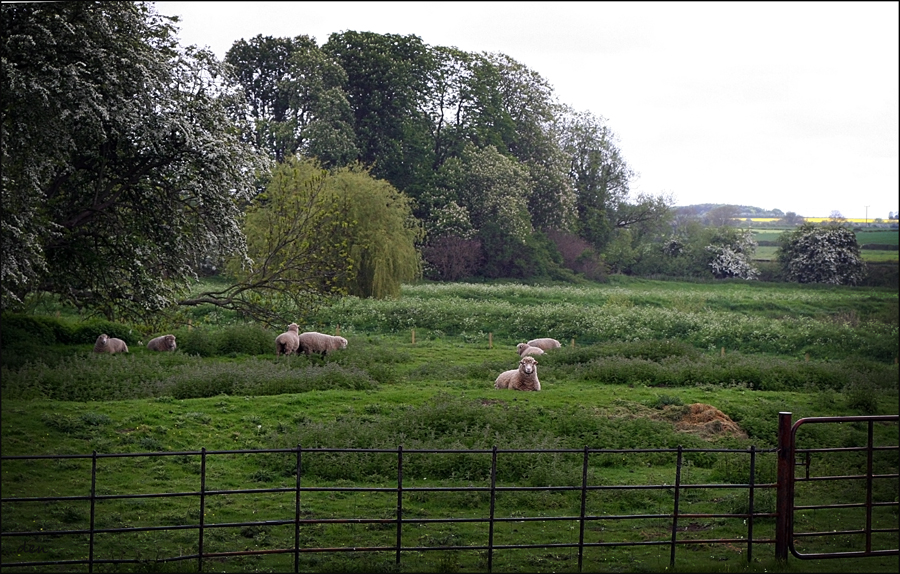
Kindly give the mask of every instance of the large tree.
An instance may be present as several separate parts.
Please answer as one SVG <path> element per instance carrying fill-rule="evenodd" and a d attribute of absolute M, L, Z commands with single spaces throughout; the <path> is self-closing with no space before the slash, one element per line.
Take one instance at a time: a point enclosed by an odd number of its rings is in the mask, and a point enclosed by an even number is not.
<path fill-rule="evenodd" d="M 618 139 L 606 124 L 605 119 L 588 112 L 565 111 L 559 118 L 559 134 L 561 145 L 567 156 L 569 175 L 575 190 L 579 235 L 601 250 L 610 241 L 616 228 L 623 228 L 634 224 L 636 215 L 655 217 L 654 210 L 634 210 L 626 207 L 634 172 L 627 164 L 618 145 Z M 642 200 L 637 203 L 650 204 Z M 620 210 L 623 217 L 619 218 Z"/>
<path fill-rule="evenodd" d="M 313 39 L 307 36 L 292 38 L 276 38 L 259 35 L 249 40 L 239 40 L 229 49 L 225 59 L 232 67 L 248 98 L 250 117 L 253 129 L 246 137 L 260 150 L 280 161 L 296 153 L 316 157 L 327 166 L 346 165 L 357 158 L 352 112 L 343 89 L 348 77 L 341 66 L 319 48 Z M 236 114 L 244 113 L 246 108 L 235 110 Z"/>
<path fill-rule="evenodd" d="M 429 153 L 427 120 L 421 110 L 420 101 L 426 91 L 426 79 L 434 62 L 426 45 L 417 36 L 348 31 L 332 34 L 321 49 L 339 64 L 348 76 L 344 89 L 353 114 L 353 125 L 360 162 L 372 168 L 373 177 L 384 179 L 400 190 L 407 191 L 427 176 L 423 172 L 431 171 L 433 159 Z"/>
<path fill-rule="evenodd" d="M 245 247 L 239 223 L 239 204 L 252 197 L 254 176 L 264 163 L 240 139 L 225 110 L 242 104 L 220 64 L 209 52 L 178 48 L 173 18 L 158 16 L 151 4 L 120 2 L 88 3 L 3 3 L 2 80 L 2 201 L 2 308 L 20 304 L 29 293 L 49 290 L 81 307 L 102 311 L 105 315 L 139 318 L 169 306 L 193 276 L 197 259 L 220 253 L 242 253 Z"/>

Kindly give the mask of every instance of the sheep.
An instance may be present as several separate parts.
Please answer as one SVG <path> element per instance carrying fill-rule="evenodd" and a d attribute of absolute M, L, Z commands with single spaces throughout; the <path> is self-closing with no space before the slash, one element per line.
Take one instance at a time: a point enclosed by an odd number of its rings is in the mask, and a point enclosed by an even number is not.
<path fill-rule="evenodd" d="M 126 343 L 121 339 L 109 337 L 107 334 L 101 334 L 96 341 L 93 351 L 99 353 L 109 353 L 111 354 L 119 352 L 123 352 L 128 353 L 128 348 Z"/>
<path fill-rule="evenodd" d="M 526 343 L 519 343 L 517 346 L 517 351 L 520 356 L 531 355 L 539 355 L 544 354 L 544 350 L 539 347 L 531 346 Z"/>
<path fill-rule="evenodd" d="M 344 337 L 329 335 L 312 331 L 314 332 L 305 332 L 299 335 L 299 348 L 298 353 L 302 351 L 306 354 L 319 353 L 324 356 L 331 351 L 342 349 L 346 349 L 348 342 Z"/>
<path fill-rule="evenodd" d="M 166 352 L 167 351 L 175 351 L 176 347 L 176 339 L 174 335 L 169 334 L 157 337 L 151 340 L 147 344 L 147 350 Z"/>
<path fill-rule="evenodd" d="M 518 369 L 505 371 L 498 376 L 494 384 L 495 389 L 504 389 L 528 391 L 540 391 L 541 388 L 537 373 L 537 362 L 532 356 L 525 356 L 520 360 Z"/>
<path fill-rule="evenodd" d="M 557 340 L 552 338 L 540 338 L 536 339 L 533 339 L 527 342 L 527 345 L 540 348 L 545 351 L 561 347 L 561 343 Z"/>
<path fill-rule="evenodd" d="M 299 334 L 299 327 L 297 323 L 292 323 L 287 327 L 287 331 L 281 334 L 276 337 L 276 356 L 283 355 L 297 354 L 300 345 Z"/>

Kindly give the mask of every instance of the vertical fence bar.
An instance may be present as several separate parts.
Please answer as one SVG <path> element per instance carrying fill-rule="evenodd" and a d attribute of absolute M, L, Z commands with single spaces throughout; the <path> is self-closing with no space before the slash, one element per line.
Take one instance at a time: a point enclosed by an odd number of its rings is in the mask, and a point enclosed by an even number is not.
<path fill-rule="evenodd" d="M 492 459 L 490 481 L 490 504 L 489 527 L 488 554 L 488 573 L 492 572 L 493 543 L 494 535 L 495 502 L 496 496 L 496 479 L 497 457 L 497 448 L 495 444 L 492 450 Z"/>
<path fill-rule="evenodd" d="M 792 526 L 792 510 L 793 498 L 792 493 L 794 465 L 794 448 L 791 435 L 791 412 L 779 412 L 777 458 L 776 518 L 775 535 L 775 554 L 778 561 L 786 561 L 788 557 L 788 549 Z"/>
<path fill-rule="evenodd" d="M 94 549 L 95 539 L 95 508 L 97 456 L 95 449 L 92 454 L 91 482 L 90 495 L 90 515 L 89 550 L 88 573 L 93 572 Z"/>
<path fill-rule="evenodd" d="M 296 483 L 295 506 L 294 558 L 294 570 L 295 574 L 299 572 L 299 544 L 300 506 L 301 468 L 302 446 L 298 443 L 297 447 L 296 462 Z"/>
<path fill-rule="evenodd" d="M 200 497 L 199 535 L 198 542 L 198 571 L 203 573 L 204 541 L 205 507 L 206 473 L 206 450 L 204 446 L 201 450 L 201 474 Z"/>
<path fill-rule="evenodd" d="M 747 550 L 747 560 L 749 564 L 752 560 L 753 531 L 755 508 L 755 478 L 756 450 L 755 445 L 751 445 L 750 450 L 750 467 L 749 490 L 748 500 L 749 514 L 747 522 L 748 526 L 748 530 L 747 537 L 748 541 Z"/>
<path fill-rule="evenodd" d="M 398 451 L 397 468 L 398 475 L 397 482 L 397 508 L 396 512 L 397 516 L 396 547 L 396 556 L 395 561 L 398 567 L 400 563 L 402 535 L 402 482 L 403 478 L 402 467 L 402 445 L 398 445 Z"/>
<path fill-rule="evenodd" d="M 874 438 L 873 434 L 874 430 L 874 421 L 868 420 L 868 427 L 867 451 L 866 502 L 866 552 L 871 552 L 872 538 L 873 482 L 873 456 Z"/>
<path fill-rule="evenodd" d="M 586 504 L 587 485 L 588 465 L 588 447 L 585 445 L 583 458 L 582 481 L 581 496 L 580 519 L 579 544 L 578 557 L 578 571 L 582 573 L 584 546 L 584 534 L 585 526 Z"/>
<path fill-rule="evenodd" d="M 679 513 L 680 490 L 680 486 L 683 452 L 683 448 L 680 444 L 677 448 L 677 455 L 676 472 L 674 489 L 674 501 L 671 539 L 670 562 L 670 567 L 674 567 L 675 561 L 677 530 L 678 517 Z"/>

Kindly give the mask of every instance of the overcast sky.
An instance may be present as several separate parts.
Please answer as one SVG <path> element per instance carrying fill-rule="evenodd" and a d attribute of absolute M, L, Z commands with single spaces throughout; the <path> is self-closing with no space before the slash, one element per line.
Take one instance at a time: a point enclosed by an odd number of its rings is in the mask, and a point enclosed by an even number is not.
<path fill-rule="evenodd" d="M 333 32 L 352 31 L 415 35 L 431 46 L 454 46 L 468 52 L 502 52 L 537 72 L 550 83 L 560 103 L 604 117 L 618 137 L 625 159 L 638 174 L 632 192 L 672 195 L 676 204 L 721 203 L 791 211 L 807 217 L 827 217 L 835 210 L 849 218 L 886 218 L 898 209 L 900 77 L 900 2 L 706 3 L 572 2 L 155 2 L 160 14 L 180 16 L 180 43 L 209 47 L 221 59 L 236 40 L 262 35 L 277 37 L 311 36 L 322 46 Z"/>

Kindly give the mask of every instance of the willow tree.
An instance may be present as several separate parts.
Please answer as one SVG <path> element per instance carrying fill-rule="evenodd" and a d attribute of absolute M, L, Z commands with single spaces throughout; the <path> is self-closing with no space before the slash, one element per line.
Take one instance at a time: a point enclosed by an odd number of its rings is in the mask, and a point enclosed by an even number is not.
<path fill-rule="evenodd" d="M 332 172 L 329 178 L 329 188 L 348 216 L 349 253 L 356 275 L 349 275 L 346 286 L 349 293 L 356 296 L 382 298 L 399 296 L 401 282 L 417 279 L 421 274 L 421 257 L 415 246 L 423 234 L 420 222 L 413 217 L 411 200 L 385 180 L 374 178 L 368 170 L 358 163 Z"/>

